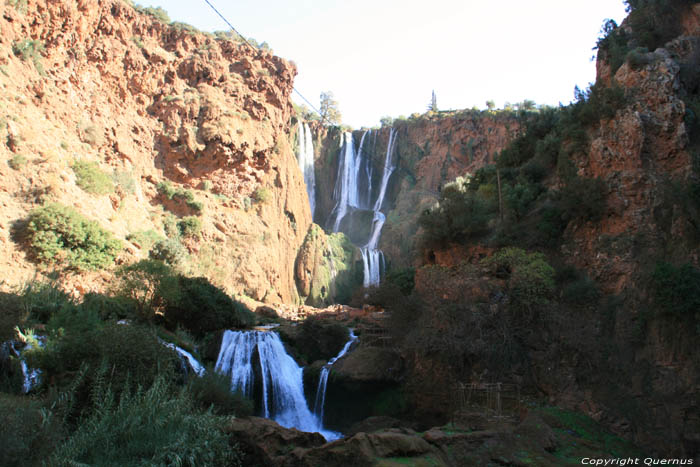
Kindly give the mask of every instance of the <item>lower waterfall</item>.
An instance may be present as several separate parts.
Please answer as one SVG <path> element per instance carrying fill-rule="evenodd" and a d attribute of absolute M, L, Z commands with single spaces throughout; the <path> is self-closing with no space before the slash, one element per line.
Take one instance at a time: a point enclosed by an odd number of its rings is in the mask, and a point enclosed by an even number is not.
<path fill-rule="evenodd" d="M 337 356 L 331 359 L 321 370 L 319 378 L 319 383 L 316 394 L 314 406 L 314 413 L 322 423 L 323 419 L 327 382 L 331 366 L 339 359 L 346 354 L 351 346 L 358 338 L 350 328 L 349 335 L 349 339 Z"/>
<path fill-rule="evenodd" d="M 284 427 L 297 429 L 307 432 L 318 432 L 329 441 L 341 438 L 341 434 L 323 428 L 322 419 L 311 412 L 304 395 L 303 382 L 303 370 L 286 351 L 277 333 L 264 331 L 226 331 L 223 336 L 221 346 L 214 371 L 231 376 L 231 389 L 240 391 L 249 398 L 253 397 L 257 377 L 262 401 L 262 416 L 272 419 Z M 349 342 L 343 350 L 347 351 Z"/>

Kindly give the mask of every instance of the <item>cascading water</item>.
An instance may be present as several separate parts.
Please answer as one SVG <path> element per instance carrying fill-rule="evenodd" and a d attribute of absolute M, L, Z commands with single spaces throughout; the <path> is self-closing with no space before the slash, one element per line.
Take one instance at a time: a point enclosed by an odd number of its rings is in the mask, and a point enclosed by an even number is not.
<path fill-rule="evenodd" d="M 331 359 L 322 369 L 320 373 L 319 382 L 316 394 L 314 406 L 314 413 L 318 419 L 322 422 L 323 420 L 325 399 L 328 377 L 331 367 L 335 362 L 346 354 L 352 345 L 358 338 L 354 333 L 353 329 L 350 329 L 349 334 L 349 339 L 337 356 Z"/>
<path fill-rule="evenodd" d="M 297 157 L 299 167 L 303 175 L 310 204 L 311 213 L 313 218 L 315 207 L 315 178 L 313 141 L 310 128 L 307 123 L 298 122 L 298 143 L 299 147 Z"/>
<path fill-rule="evenodd" d="M 174 344 L 161 341 L 165 346 L 172 349 L 176 351 L 180 357 L 182 361 L 194 371 L 196 375 L 200 377 L 204 375 L 205 369 L 197 359 L 190 353 Z"/>
<path fill-rule="evenodd" d="M 20 364 L 23 375 L 23 393 L 27 394 L 36 386 L 40 383 L 41 377 L 41 370 L 27 367 L 28 366 L 21 354 L 31 346 L 24 347 L 26 348 L 20 351 L 15 347 L 15 343 L 14 341 L 10 343 L 10 347 L 13 352 L 20 360 Z M 38 340 L 37 341 L 38 346 L 43 346 L 42 341 Z"/>
<path fill-rule="evenodd" d="M 336 202 L 330 217 L 330 224 L 334 233 L 340 230 L 342 220 L 353 210 L 371 210 L 373 213 L 368 241 L 361 247 L 364 271 L 363 286 L 367 287 L 379 284 L 385 265 L 383 252 L 377 248 L 381 234 L 382 228 L 386 220 L 385 214 L 380 211 L 384 202 L 389 181 L 396 168 L 393 156 L 396 142 L 396 131 L 392 128 L 390 132 L 381 181 L 376 199 L 372 202 L 372 167 L 370 157 L 365 149 L 366 140 L 371 139 L 372 135 L 372 129 L 363 133 L 357 153 L 355 153 L 352 133 L 345 132 L 341 140 L 341 155 L 333 198 Z"/>
<path fill-rule="evenodd" d="M 286 352 L 280 338 L 275 332 L 257 331 L 225 331 L 215 368 L 218 373 L 230 375 L 232 390 L 239 390 L 248 397 L 253 397 L 255 377 L 257 372 L 261 379 L 262 391 L 262 415 L 267 418 L 271 418 L 283 426 L 309 432 L 319 432 L 328 440 L 338 439 L 341 434 L 323 429 L 322 422 L 310 411 L 304 395 L 302 374 L 303 370 Z M 258 359 L 255 361 L 256 351 Z"/>

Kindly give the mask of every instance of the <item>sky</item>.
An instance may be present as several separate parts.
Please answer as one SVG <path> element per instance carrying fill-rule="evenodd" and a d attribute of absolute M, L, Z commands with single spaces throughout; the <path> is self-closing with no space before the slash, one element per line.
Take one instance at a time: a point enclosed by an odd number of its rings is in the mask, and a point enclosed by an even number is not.
<path fill-rule="evenodd" d="M 344 123 L 356 128 L 376 126 L 382 116 L 398 117 L 426 111 L 434 89 L 439 110 L 462 109 L 476 107 L 483 109 L 487 100 L 493 100 L 498 108 L 527 99 L 549 105 L 567 104 L 573 99 L 574 87 L 586 88 L 595 78 L 594 47 L 604 20 L 610 18 L 619 24 L 626 15 L 623 0 L 478 0 L 209 0 L 241 34 L 269 44 L 275 54 L 297 63 L 296 90 L 318 108 L 320 92 L 331 91 L 338 102 Z M 186 22 L 204 31 L 224 30 L 228 27 L 203 0 L 141 0 L 141 5 L 164 7 L 174 21 Z M 295 92 L 294 101 L 302 102 Z"/>

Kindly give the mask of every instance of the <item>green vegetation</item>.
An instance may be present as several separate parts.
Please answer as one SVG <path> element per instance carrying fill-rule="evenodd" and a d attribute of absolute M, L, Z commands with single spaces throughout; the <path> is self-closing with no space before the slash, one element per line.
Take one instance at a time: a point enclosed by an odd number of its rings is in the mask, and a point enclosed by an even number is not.
<path fill-rule="evenodd" d="M 319 109 L 321 121 L 324 125 L 335 126 L 339 126 L 343 120 L 339 108 L 339 103 L 335 100 L 332 92 L 327 91 L 320 94 L 320 105 Z"/>
<path fill-rule="evenodd" d="M 185 203 L 187 207 L 197 213 L 201 213 L 204 205 L 200 202 L 195 200 L 194 194 L 190 191 L 179 187 L 176 188 L 168 181 L 158 183 L 157 188 L 158 192 L 169 200 L 173 200 Z"/>
<path fill-rule="evenodd" d="M 71 166 L 76 176 L 76 184 L 85 191 L 92 194 L 103 195 L 113 192 L 114 188 L 114 184 L 111 177 L 100 169 L 98 163 L 76 160 Z"/>
<path fill-rule="evenodd" d="M 500 249 L 490 257 L 483 260 L 482 264 L 488 267 L 494 275 L 508 279 L 508 288 L 511 293 L 514 304 L 523 309 L 532 310 L 537 306 L 546 304 L 554 291 L 555 283 L 555 272 L 542 253 L 529 253 L 519 248 L 511 248 Z"/>
<path fill-rule="evenodd" d="M 16 154 L 18 155 L 13 156 L 13 158 L 8 161 L 8 164 L 12 169 L 17 170 L 21 170 L 21 169 L 27 162 L 27 158 L 20 154 Z"/>
<path fill-rule="evenodd" d="M 659 262 L 653 273 L 653 281 L 656 301 L 664 312 L 673 315 L 690 318 L 700 324 L 700 270 L 691 264 L 687 263 L 677 266 L 664 262 Z"/>
<path fill-rule="evenodd" d="M 27 7 L 27 0 L 6 0 L 6 4 L 11 6 L 17 10 L 22 13 L 26 13 Z"/>
<path fill-rule="evenodd" d="M 69 267 L 79 269 L 102 269 L 112 265 L 116 256 L 122 248 L 121 242 L 101 227 L 97 222 L 88 220 L 73 208 L 55 203 L 30 211 L 26 232 L 29 246 L 32 253 L 39 262 L 52 264 L 66 263 Z"/>
<path fill-rule="evenodd" d="M 171 20 L 166 10 L 161 7 L 144 7 L 140 5 L 136 4 L 135 9 L 140 12 L 149 15 L 153 17 L 159 21 L 166 24 L 170 24 Z"/>
<path fill-rule="evenodd" d="M 164 239 L 155 243 L 149 252 L 149 258 L 162 261 L 170 265 L 176 266 L 182 263 L 187 257 L 187 251 L 178 237 L 174 237 L 170 238 Z"/>
<path fill-rule="evenodd" d="M 41 58 L 42 58 L 41 54 L 45 49 L 44 43 L 39 40 L 33 40 L 28 38 L 13 43 L 12 48 L 14 54 L 18 56 L 24 61 L 31 60 L 39 74 L 43 76 L 45 72 Z"/>
<path fill-rule="evenodd" d="M 253 194 L 253 198 L 256 202 L 260 203 L 264 203 L 268 201 L 271 197 L 272 193 L 271 192 L 268 188 L 264 187 L 258 187 Z"/>
<path fill-rule="evenodd" d="M 201 233 L 202 223 L 198 217 L 194 216 L 187 216 L 180 220 L 177 225 L 179 229 L 182 236 L 188 238 L 199 238 Z"/>
<path fill-rule="evenodd" d="M 164 240 L 162 236 L 153 230 L 149 230 L 145 231 L 140 231 L 132 233 L 128 235 L 125 239 L 133 243 L 143 250 L 150 250 L 153 245 L 159 241 Z"/>

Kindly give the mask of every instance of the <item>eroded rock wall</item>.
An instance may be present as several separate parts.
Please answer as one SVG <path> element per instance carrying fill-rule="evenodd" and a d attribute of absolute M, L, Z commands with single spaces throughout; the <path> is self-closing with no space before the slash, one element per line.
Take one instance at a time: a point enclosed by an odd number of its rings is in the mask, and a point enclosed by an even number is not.
<path fill-rule="evenodd" d="M 202 238 L 184 241 L 191 259 L 182 267 L 192 274 L 205 275 L 227 290 L 269 302 L 293 302 L 298 300 L 294 278 L 294 260 L 312 221 L 302 179 L 289 143 L 292 81 L 296 73 L 294 65 L 267 52 L 250 49 L 244 45 L 165 24 L 120 0 L 32 1 L 0 4 L 0 55 L 3 116 L 0 181 L 0 262 L 7 285 L 15 285 L 34 275 L 35 265 L 11 238 L 11 226 L 45 200 L 72 205 L 123 240 L 134 233 L 152 230 L 161 235 L 170 210 L 178 217 L 192 213 L 172 208 L 156 188 L 164 180 L 183 190 L 190 190 L 202 205 Z M 97 163 L 104 172 L 115 175 L 116 189 L 108 195 L 92 195 L 78 188 L 71 165 L 78 159 Z M 110 273 L 75 274 L 64 272 L 63 283 L 82 292 L 107 287 Z M 147 251 L 136 243 L 129 242 L 119 262 L 124 263 L 146 256 Z M 36 40 L 36 50 L 23 58 L 18 48 Z M 6 163 L 19 155 L 27 162 L 12 170 Z"/>

